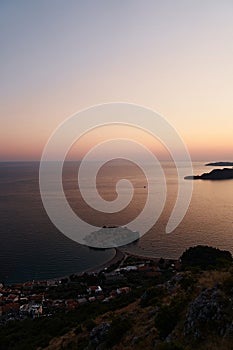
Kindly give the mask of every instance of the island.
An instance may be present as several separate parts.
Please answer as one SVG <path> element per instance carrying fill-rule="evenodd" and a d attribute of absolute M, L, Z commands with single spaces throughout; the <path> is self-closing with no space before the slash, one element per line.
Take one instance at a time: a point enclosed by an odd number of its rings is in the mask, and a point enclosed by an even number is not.
<path fill-rule="evenodd" d="M 102 249 L 110 247 L 117 247 L 125 245 L 139 240 L 140 236 L 139 232 L 130 230 L 129 228 L 120 226 L 105 226 L 105 224 L 102 228 L 97 231 L 91 233 L 84 238 L 84 242 L 85 241 L 87 246 L 92 247 L 96 249 Z"/>
<path fill-rule="evenodd" d="M 205 164 L 205 166 L 233 166 L 233 162 L 227 162 L 219 161 L 221 162 L 217 162 L 209 163 Z"/>
<path fill-rule="evenodd" d="M 185 176 L 184 179 L 193 180 L 201 179 L 202 180 L 224 180 L 233 179 L 233 168 L 229 169 L 230 168 L 225 168 L 221 169 L 215 169 L 208 173 L 203 173 L 202 175 L 190 176 Z"/>

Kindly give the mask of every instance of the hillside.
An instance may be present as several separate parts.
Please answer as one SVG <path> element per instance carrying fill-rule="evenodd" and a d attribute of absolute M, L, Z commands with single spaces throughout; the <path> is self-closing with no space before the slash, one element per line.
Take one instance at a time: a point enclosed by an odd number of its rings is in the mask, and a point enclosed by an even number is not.
<path fill-rule="evenodd" d="M 107 272 L 102 272 L 98 275 L 71 276 L 71 283 L 66 281 L 64 285 L 47 289 L 46 295 L 47 301 L 54 296 L 56 302 L 67 295 L 65 305 L 70 300 L 71 294 L 80 282 L 83 288 L 92 282 L 101 281 L 105 298 L 101 297 L 96 291 L 90 292 L 89 302 L 71 310 L 65 309 L 52 312 L 33 319 L 27 319 L 20 321 L 8 321 L 4 326 L 0 327 L 0 349 L 9 350 L 75 350 L 91 350 L 112 349 L 117 350 L 130 349 L 182 350 L 232 350 L 233 328 L 233 311 L 232 307 L 233 289 L 233 277 L 232 258 L 231 253 L 214 248 L 203 246 L 191 247 L 182 254 L 179 262 L 161 259 L 146 261 L 142 257 L 129 256 L 122 260 L 119 266 L 111 265 Z M 122 287 L 127 284 L 131 287 Z"/>
<path fill-rule="evenodd" d="M 196 350 L 228 350 L 232 349 L 233 325 L 233 318 L 231 301 L 233 284 L 232 274 L 228 271 L 208 271 L 194 275 L 189 272 L 179 273 L 162 287 L 156 287 L 149 290 L 142 297 L 130 304 L 113 312 L 108 312 L 94 319 L 90 330 L 88 324 L 72 329 L 64 335 L 53 339 L 46 350 L 71 349 L 112 349 L 116 350 L 127 349 L 142 349 L 173 350 L 177 349 Z"/>

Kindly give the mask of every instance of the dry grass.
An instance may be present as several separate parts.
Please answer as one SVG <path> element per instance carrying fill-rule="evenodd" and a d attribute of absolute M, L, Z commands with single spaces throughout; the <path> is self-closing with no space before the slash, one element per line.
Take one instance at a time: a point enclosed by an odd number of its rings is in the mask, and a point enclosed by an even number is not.
<path fill-rule="evenodd" d="M 128 350 L 136 349 L 134 350 L 148 349 L 148 350 L 152 349 L 153 339 L 155 339 L 158 335 L 157 331 L 154 326 L 154 317 L 149 313 L 154 309 L 151 307 L 145 308 L 141 308 L 138 301 L 132 303 L 121 309 L 117 310 L 113 312 L 108 312 L 98 317 L 94 320 L 97 325 L 103 322 L 107 322 L 111 323 L 113 317 L 121 316 L 126 315 L 132 318 L 133 322 L 133 325 L 129 332 L 124 337 L 119 345 L 115 345 L 112 349 L 115 350 L 119 350 L 123 349 Z M 89 338 L 89 332 L 85 330 L 80 335 L 76 335 L 73 329 L 67 333 L 63 336 L 52 339 L 49 345 L 44 350 L 59 350 L 65 348 L 70 344 L 74 346 L 82 339 L 85 337 Z M 139 337 L 139 340 L 137 344 L 133 344 L 132 341 L 134 337 Z M 140 336 L 142 336 L 141 342 L 140 340 Z"/>
<path fill-rule="evenodd" d="M 200 284 L 202 288 L 212 288 L 218 283 L 223 283 L 226 279 L 230 277 L 230 272 L 220 271 L 205 271 L 201 276 L 199 279 L 199 284 Z"/>
<path fill-rule="evenodd" d="M 68 346 L 68 345 L 71 341 L 73 344 L 77 343 L 77 337 L 75 334 L 73 328 L 72 330 L 65 334 L 65 335 L 55 338 L 53 338 L 50 342 L 49 347 L 48 345 L 45 349 L 44 347 L 43 350 L 55 350 L 62 349 Z"/>
<path fill-rule="evenodd" d="M 111 322 L 113 316 L 121 316 L 126 315 L 133 319 L 133 325 L 129 332 L 124 336 L 120 344 L 115 345 L 112 349 L 115 350 L 123 350 L 121 349 L 130 350 L 134 349 L 137 350 L 153 349 L 153 341 L 158 335 L 158 333 L 154 326 L 154 316 L 150 313 L 153 309 L 152 307 L 144 308 L 140 308 L 138 300 L 121 309 L 115 311 L 114 313 L 110 312 L 96 319 L 96 323 L 107 322 Z M 138 343 L 132 343 L 133 337 L 138 337 Z"/>

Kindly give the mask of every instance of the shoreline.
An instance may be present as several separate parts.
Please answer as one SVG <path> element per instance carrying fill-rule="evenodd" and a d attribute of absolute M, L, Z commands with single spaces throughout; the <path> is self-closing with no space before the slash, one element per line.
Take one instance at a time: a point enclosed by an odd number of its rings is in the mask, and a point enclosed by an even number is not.
<path fill-rule="evenodd" d="M 115 250 L 115 255 L 108 261 L 94 268 L 91 268 L 84 271 L 80 274 L 87 273 L 98 273 L 106 268 L 110 267 L 112 265 L 121 261 L 125 258 L 126 254 L 118 248 L 111 248 Z"/>
<path fill-rule="evenodd" d="M 81 276 L 82 275 L 86 273 L 89 274 L 97 274 L 107 268 L 114 264 L 118 263 L 120 264 L 124 261 L 129 257 L 133 257 L 144 260 L 151 260 L 157 263 L 158 263 L 161 258 L 161 257 L 155 257 L 144 255 L 142 255 L 124 250 L 114 247 L 116 248 L 110 248 L 115 250 L 115 253 L 113 257 L 109 260 L 93 268 L 89 268 L 80 272 L 75 272 L 71 274 L 69 275 L 62 276 L 51 278 L 45 279 L 31 280 L 23 282 L 19 282 L 7 283 L 6 285 L 22 284 L 31 282 L 50 281 L 59 281 L 63 279 L 69 279 L 71 275 Z M 176 262 L 180 259 L 164 258 L 162 257 L 166 262 L 167 262 L 171 260 L 175 262 Z"/>
<path fill-rule="evenodd" d="M 107 268 L 116 263 L 120 263 L 125 260 L 129 257 L 133 257 L 144 260 L 151 260 L 157 263 L 158 263 L 161 258 L 161 257 L 155 257 L 137 254 L 138 253 L 132 253 L 128 251 L 124 250 L 122 250 L 119 248 L 113 248 L 111 249 L 115 249 L 115 256 L 110 260 L 100 265 L 95 268 L 91 268 L 80 273 L 79 275 L 85 273 L 98 273 L 106 268 Z M 169 258 L 164 258 L 162 257 L 166 263 L 167 262 L 172 261 L 176 262 L 180 260 L 179 259 Z"/>
<path fill-rule="evenodd" d="M 93 268 L 93 267 L 87 269 L 80 272 L 75 272 L 71 274 L 67 275 L 48 279 L 45 280 L 47 281 L 58 281 L 64 279 L 69 279 L 71 275 L 81 276 L 86 273 L 89 274 L 96 274 L 115 263 L 120 262 L 125 256 L 124 252 L 121 251 L 117 248 L 110 248 L 115 250 L 115 253 L 113 257 L 109 260 Z"/>
<path fill-rule="evenodd" d="M 156 257 L 140 255 L 135 253 L 135 254 L 128 251 L 124 251 L 119 248 L 114 247 L 116 248 L 110 248 L 115 250 L 115 255 L 108 261 L 97 266 L 96 267 L 87 269 L 81 272 L 76 273 L 72 273 L 75 275 L 80 276 L 86 273 L 89 274 L 97 274 L 107 268 L 114 264 L 119 263 L 120 265 L 122 261 L 126 260 L 129 256 L 145 260 L 152 260 L 157 263 L 158 263 L 161 258 L 162 257 Z M 51 279 L 48 279 L 48 281 L 56 281 L 67 278 L 69 279 L 68 275 Z M 169 262 L 171 260 L 175 262 L 176 262 L 180 259 L 164 258 L 163 258 L 165 262 Z"/>

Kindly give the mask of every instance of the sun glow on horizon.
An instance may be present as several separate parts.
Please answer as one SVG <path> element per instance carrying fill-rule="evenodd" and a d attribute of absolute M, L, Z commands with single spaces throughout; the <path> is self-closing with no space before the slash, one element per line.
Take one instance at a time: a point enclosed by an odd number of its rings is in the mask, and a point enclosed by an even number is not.
<path fill-rule="evenodd" d="M 144 106 L 156 111 L 163 116 L 175 127 L 187 146 L 193 160 L 233 160 L 233 145 L 232 140 L 233 120 L 232 116 L 233 106 L 233 57 L 232 42 L 233 20 L 233 3 L 228 1 L 208 0 L 204 2 L 176 0 L 167 3 L 161 0 L 144 2 L 127 0 L 123 3 L 116 3 L 103 0 L 100 4 L 78 1 L 70 3 L 67 7 L 66 2 L 42 1 L 29 5 L 26 1 L 1 4 L 0 18 L 1 22 L 1 81 L 0 92 L 2 99 L 0 107 L 1 128 L 0 143 L 0 161 L 29 160 L 40 160 L 44 146 L 56 127 L 68 117 L 83 109 L 98 104 L 115 101 L 132 103 Z M 137 138 L 161 159 L 169 159 L 169 155 L 164 147 L 148 135 L 119 127 L 119 129 L 97 130 L 83 136 L 69 154 L 70 159 L 82 157 L 91 145 L 112 136 Z"/>

